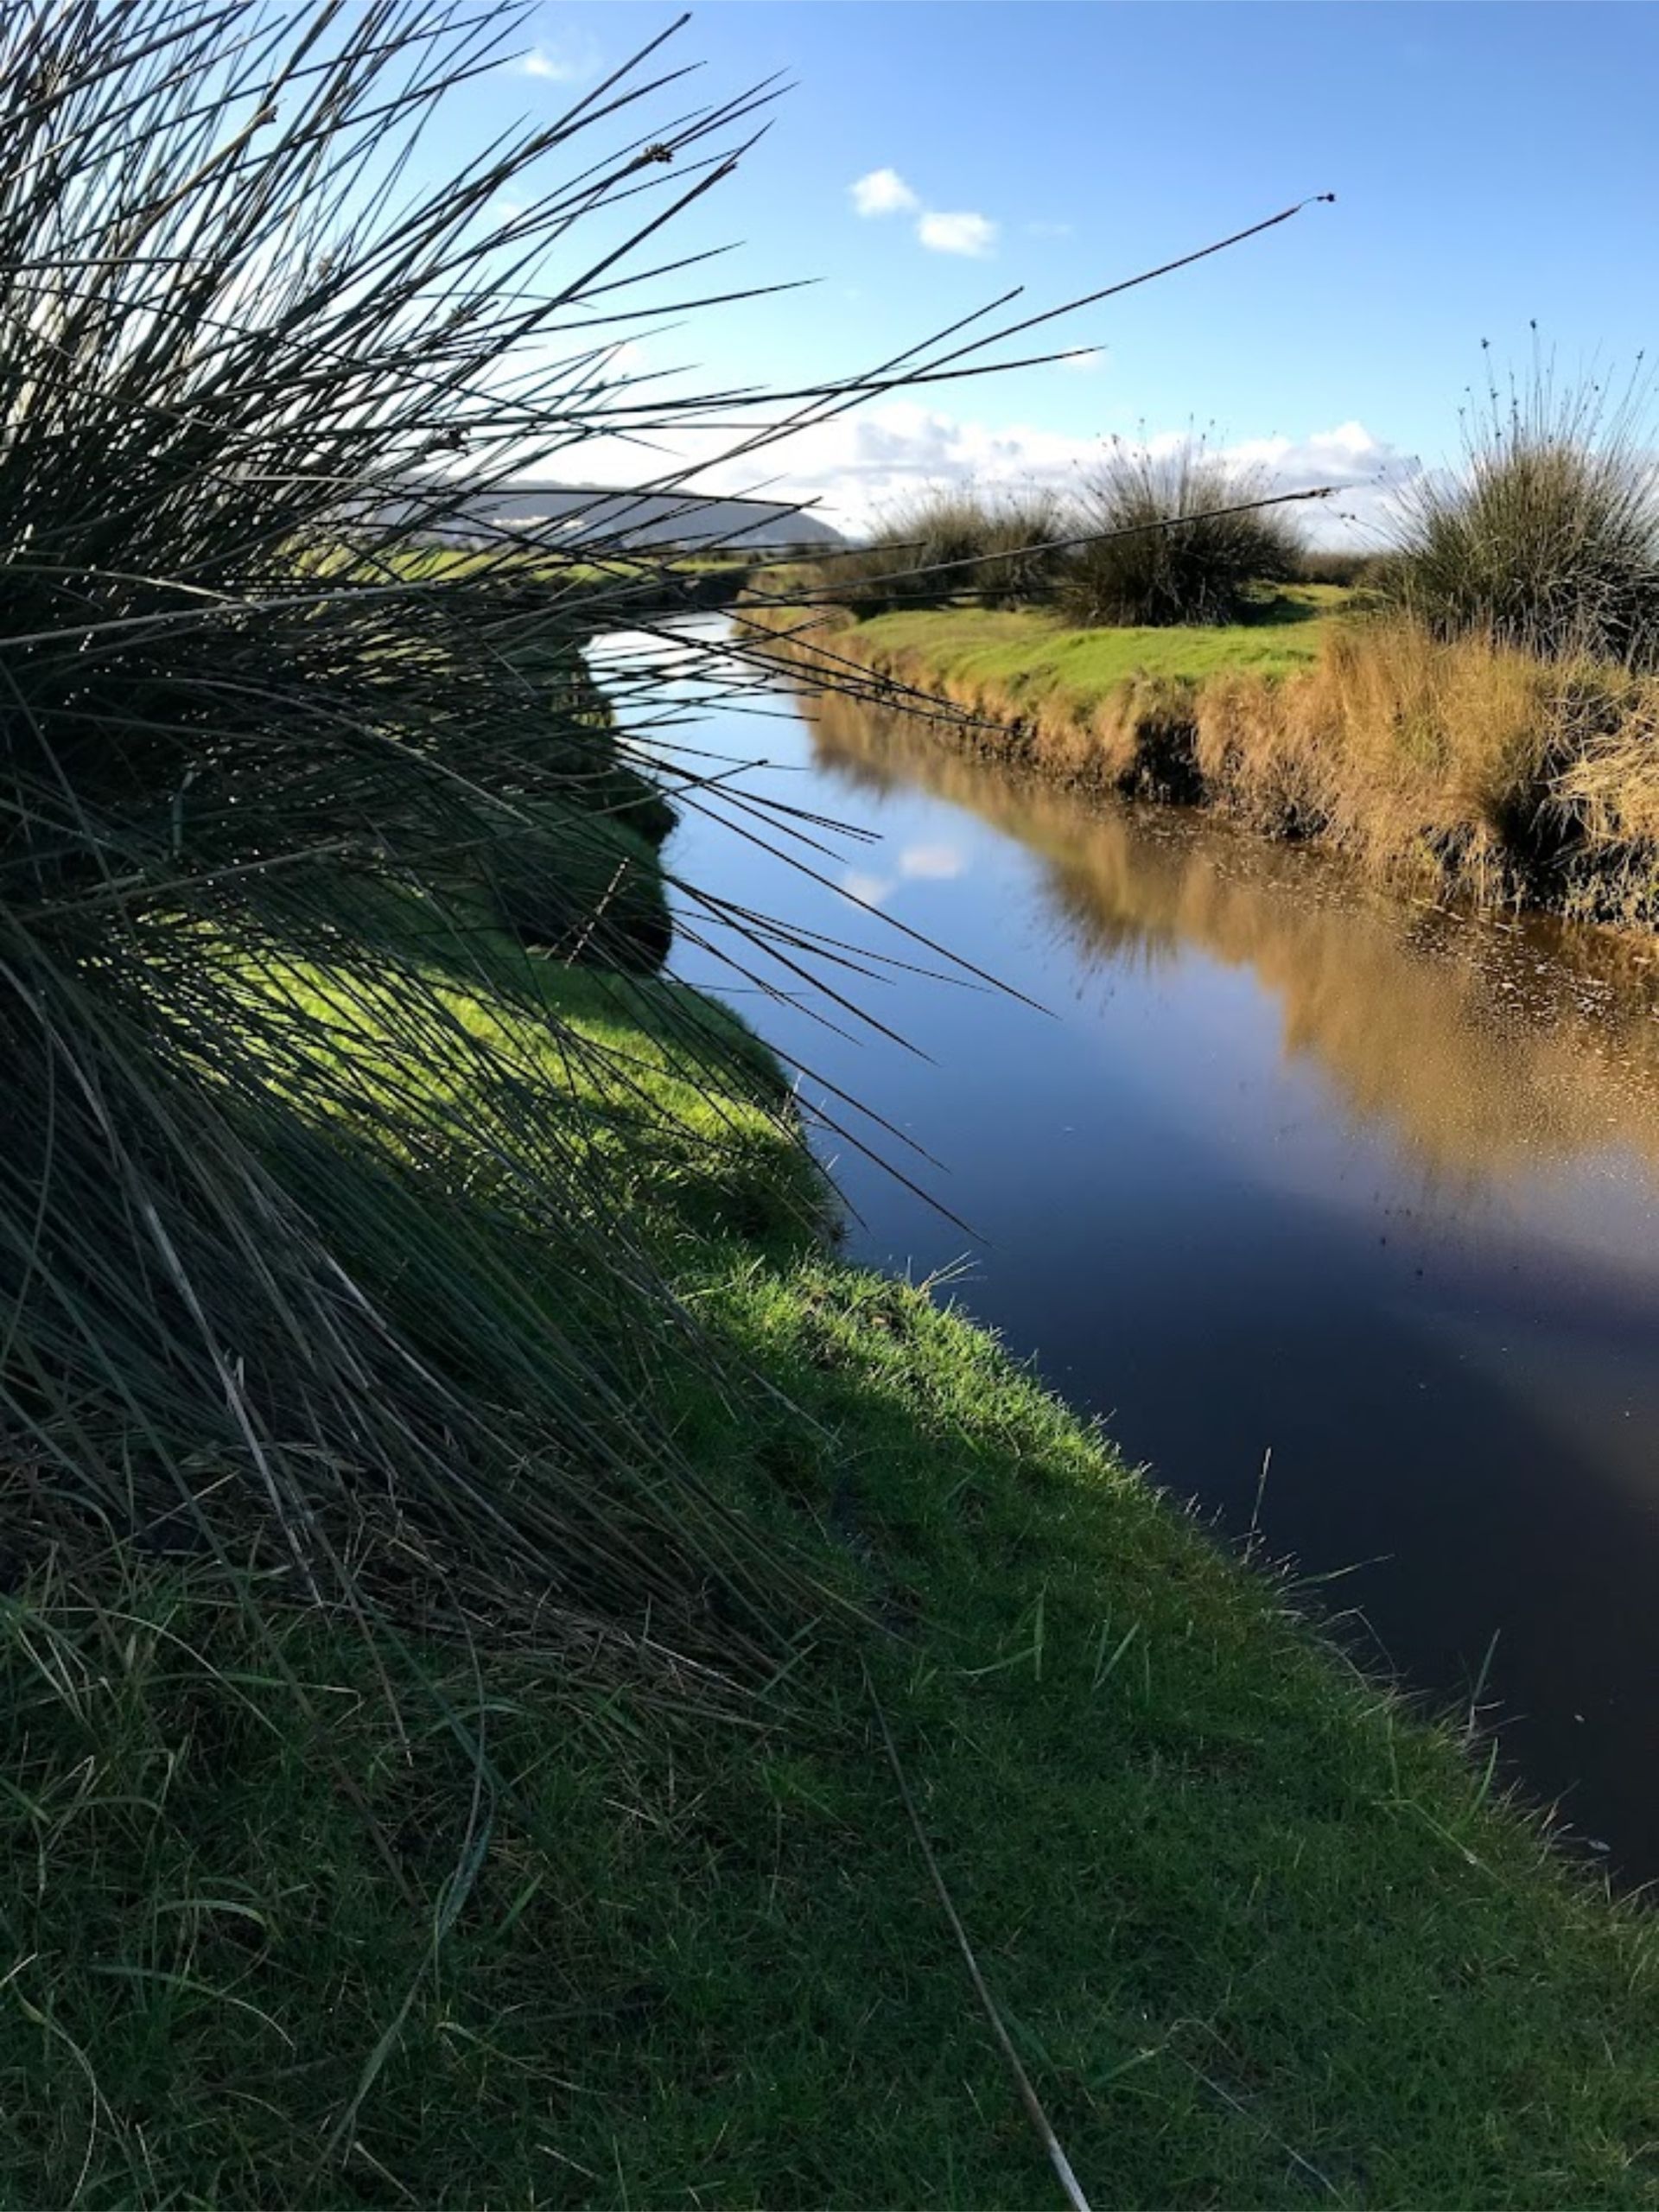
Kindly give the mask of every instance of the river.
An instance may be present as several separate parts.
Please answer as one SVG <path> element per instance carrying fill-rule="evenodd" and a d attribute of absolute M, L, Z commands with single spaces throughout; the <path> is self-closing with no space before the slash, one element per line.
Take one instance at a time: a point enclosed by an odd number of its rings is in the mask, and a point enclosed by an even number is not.
<path fill-rule="evenodd" d="M 1367 887 L 1331 860 L 1272 846 L 1176 810 L 1103 808 L 969 759 L 912 722 L 831 699 L 803 714 L 775 694 L 708 705 L 689 684 L 678 741 L 748 766 L 733 790 L 798 810 L 789 858 L 735 798 L 690 812 L 667 851 L 677 875 L 843 950 L 808 954 L 857 1012 L 792 989 L 790 943 L 761 966 L 790 996 L 764 995 L 728 963 L 721 923 L 682 894 L 677 970 L 742 1007 L 841 1126 L 817 1137 L 849 1208 L 849 1256 L 918 1276 L 954 1274 L 953 1294 L 1168 1491 L 1294 1574 L 1365 1662 L 1496 1729 L 1504 1765 L 1624 1882 L 1659 1876 L 1659 969 L 1646 948 L 1585 929 L 1459 918 Z M 644 640 L 612 639 L 597 664 L 624 669 Z"/>

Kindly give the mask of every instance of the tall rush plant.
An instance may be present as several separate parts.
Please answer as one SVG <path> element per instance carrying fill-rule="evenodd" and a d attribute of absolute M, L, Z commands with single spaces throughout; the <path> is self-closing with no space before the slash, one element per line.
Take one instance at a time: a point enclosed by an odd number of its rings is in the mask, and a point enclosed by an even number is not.
<path fill-rule="evenodd" d="M 303 1601 L 376 1605 L 731 1673 L 766 1663 L 817 1599 L 706 1486 L 655 1409 L 664 1355 L 712 1359 L 639 1228 L 614 1162 L 628 1144 L 670 1141 L 626 1058 L 558 1020 L 537 963 L 474 920 L 495 861 L 556 820 L 599 880 L 616 853 L 613 817 L 651 805 L 578 665 L 582 637 L 637 617 L 641 579 L 619 535 L 598 546 L 488 528 L 491 494 L 524 475 L 577 473 L 592 439 L 710 432 L 728 464 L 905 382 L 958 378 L 1047 316 L 916 347 L 867 375 L 776 395 L 660 397 L 618 353 L 642 314 L 712 303 L 658 235 L 732 170 L 771 90 L 690 107 L 658 40 L 546 124 L 515 130 L 435 175 L 434 118 L 513 45 L 525 11 L 406 0 L 22 0 L 0 35 L 0 1041 L 8 1077 L 0 1158 L 0 1465 L 13 1555 L 177 1548 L 233 1560 Z M 690 926 L 789 976 L 819 947 L 684 886 Z M 688 1078 L 715 1103 L 735 1082 L 726 1029 L 669 999 L 674 1050 Z M 677 713 L 668 664 L 632 674 L 646 768 Z M 692 756 L 675 772 L 681 804 L 719 798 L 726 770 Z M 471 976 L 505 1009 L 484 1038 L 456 990 Z M 673 465 L 638 490 L 696 500 L 690 471 Z M 717 1178 L 732 1161 L 715 1114 L 702 1166 Z M 474 558 L 411 557 L 410 547 L 466 540 Z M 619 933 L 596 932 L 588 953 L 620 963 Z M 740 638 L 713 679 L 759 652 Z"/>

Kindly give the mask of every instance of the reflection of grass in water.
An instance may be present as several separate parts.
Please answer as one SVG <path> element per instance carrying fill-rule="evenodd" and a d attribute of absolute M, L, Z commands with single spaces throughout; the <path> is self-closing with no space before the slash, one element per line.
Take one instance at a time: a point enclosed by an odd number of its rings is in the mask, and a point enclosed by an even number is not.
<path fill-rule="evenodd" d="M 1441 640 L 1409 621 L 1335 619 L 1353 598 L 1330 586 L 1300 585 L 1247 622 L 1224 628 L 1065 630 L 1046 614 L 957 608 L 840 624 L 818 667 L 849 661 L 870 671 L 892 700 L 906 687 L 979 724 L 971 736 L 1001 763 L 1037 766 L 1067 785 L 1210 806 L 1274 837 L 1320 840 L 1385 880 L 1455 890 L 1489 907 L 1523 906 L 1647 926 L 1659 915 L 1659 684 L 1615 663 L 1584 658 L 1554 664 L 1477 635 Z M 817 639 L 798 638 L 789 649 L 810 667 Z"/>
<path fill-rule="evenodd" d="M 1046 857 L 1054 898 L 1082 944 L 1120 956 L 1197 945 L 1228 964 L 1249 968 L 1281 1001 L 1285 1052 L 1310 1057 L 1361 1117 L 1383 1122 L 1430 1164 L 1446 1170 L 1512 1171 L 1528 1163 L 1620 1143 L 1659 1160 L 1659 1035 L 1655 1033 L 1651 965 L 1600 933 L 1494 927 L 1379 894 L 1330 862 L 1164 817 L 1148 822 L 1065 797 L 1043 783 L 961 753 L 914 721 L 839 697 L 815 706 L 819 752 L 865 779 L 891 780 L 896 772 L 981 817 Z"/>

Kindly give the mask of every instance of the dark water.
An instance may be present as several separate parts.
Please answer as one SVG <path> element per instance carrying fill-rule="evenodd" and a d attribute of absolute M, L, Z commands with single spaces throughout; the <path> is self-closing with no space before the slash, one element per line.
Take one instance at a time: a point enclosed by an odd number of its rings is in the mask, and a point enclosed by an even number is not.
<path fill-rule="evenodd" d="M 716 711 L 688 736 L 719 755 L 766 761 L 743 785 L 877 834 L 868 846 L 828 834 L 803 857 L 848 893 L 816 885 L 723 823 L 693 817 L 669 850 L 677 869 L 748 907 L 937 971 L 944 963 L 893 932 L 900 922 L 1039 1002 L 889 965 L 843 987 L 891 1035 L 848 1020 L 841 1035 L 798 1005 L 767 1003 L 688 940 L 677 965 L 739 1004 L 803 1074 L 808 1101 L 838 1085 L 932 1154 L 931 1166 L 837 1106 L 833 1110 L 971 1226 L 957 1227 L 842 1139 L 822 1146 L 854 1211 L 851 1255 L 922 1275 L 966 1262 L 957 1295 L 1167 1486 L 1294 1563 L 1334 1610 L 1354 1608 L 1369 1651 L 1445 1701 L 1479 1695 L 1512 1770 L 1627 1880 L 1659 1872 L 1659 972 L 1644 950 L 1583 931 L 1471 923 L 1370 890 L 1320 859 L 1270 847 L 1170 810 L 1104 810 L 968 760 L 911 725 L 831 700 L 815 717 Z"/>

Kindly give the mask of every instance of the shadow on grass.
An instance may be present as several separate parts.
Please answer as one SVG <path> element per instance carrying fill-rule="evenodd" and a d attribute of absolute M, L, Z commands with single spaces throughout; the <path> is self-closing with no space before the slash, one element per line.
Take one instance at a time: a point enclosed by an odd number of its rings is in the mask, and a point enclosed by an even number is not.
<path fill-rule="evenodd" d="M 307 1688 L 309 1723 L 236 1613 L 164 1568 L 130 1583 L 104 1630 L 47 1592 L 11 1601 L 0 1659 L 10 1783 L 0 1827 L 18 1867 L 5 1929 L 17 1967 L 0 2029 L 9 2119 L 0 2171 L 17 2199 L 60 2201 L 86 2163 L 87 2202 L 211 2193 L 221 2201 L 655 2202 L 1046 2204 L 1051 2180 L 984 2030 L 871 1732 L 858 1662 L 871 1660 L 948 1883 L 1084 2185 L 1118 2204 L 1277 2204 L 1307 2192 L 1374 2203 L 1643 2203 L 1659 2000 L 1637 1965 L 1652 1939 L 1544 1859 L 1530 1829 L 1495 1811 L 1457 1751 L 1309 1641 L 1266 1579 L 1240 1571 L 971 1329 L 910 1290 L 811 1255 L 760 1267 L 747 1246 L 707 1246 L 683 1287 L 719 1339 L 771 1388 L 735 1395 L 688 1371 L 677 1410 L 682 1440 L 719 1490 L 887 1629 L 826 1628 L 788 1680 L 747 1709 L 669 1708 L 534 1647 L 423 1648 L 395 1661 L 312 1613 L 276 1615 L 283 1664 Z M 339 2164 L 319 2149 L 347 2113 Z"/>

